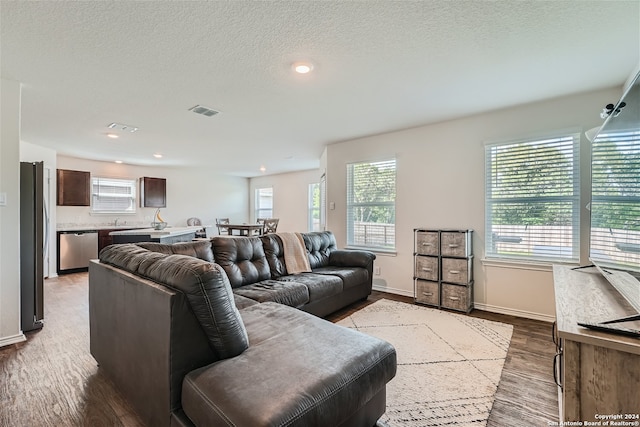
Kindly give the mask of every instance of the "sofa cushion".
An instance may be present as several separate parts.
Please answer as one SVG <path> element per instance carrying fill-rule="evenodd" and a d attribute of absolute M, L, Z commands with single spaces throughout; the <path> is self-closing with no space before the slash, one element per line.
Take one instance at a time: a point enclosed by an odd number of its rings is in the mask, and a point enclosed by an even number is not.
<path fill-rule="evenodd" d="M 210 262 L 214 262 L 214 258 L 210 241 L 197 241 L 195 242 L 185 242 L 170 244 L 166 244 L 154 242 L 138 242 L 136 245 L 154 252 L 162 253 L 167 255 L 174 254 L 178 254 L 187 255 Z"/>
<path fill-rule="evenodd" d="M 99 253 L 100 262 L 118 267 L 140 276 L 147 278 L 184 293 L 195 315 L 203 329 L 213 349 L 221 359 L 236 356 L 248 348 L 249 343 L 247 333 L 235 303 L 229 282 L 219 265 L 185 255 L 167 255 L 149 251 L 134 244 L 118 244 L 108 246 Z"/>
<path fill-rule="evenodd" d="M 253 305 L 259 304 L 260 303 L 252 299 L 234 293 L 234 300 L 236 307 L 240 310 Z"/>
<path fill-rule="evenodd" d="M 314 269 L 313 272 L 320 275 L 326 275 L 337 276 L 341 278 L 343 282 L 344 289 L 346 289 L 366 283 L 369 279 L 369 273 L 367 269 L 358 267 L 339 267 L 329 266 Z"/>
<path fill-rule="evenodd" d="M 215 262 L 221 266 L 227 274 L 230 284 L 234 288 L 270 279 L 271 275 L 261 240 L 256 237 L 228 237 L 221 236 L 214 237 L 211 241 Z"/>
<path fill-rule="evenodd" d="M 339 294 L 343 291 L 343 282 L 341 277 L 324 274 L 302 273 L 300 274 L 284 276 L 277 279 L 278 281 L 289 282 L 296 282 L 304 284 L 308 290 L 309 300 L 310 303 L 317 301 L 324 298 Z"/>
<path fill-rule="evenodd" d="M 286 276 L 288 274 L 284 260 L 284 253 L 281 238 L 276 234 L 271 233 L 261 236 L 260 238 L 263 244 L 264 251 L 270 268 L 272 279 L 276 279 L 282 276 Z"/>
<path fill-rule="evenodd" d="M 284 304 L 293 307 L 300 307 L 309 302 L 309 291 L 304 284 L 291 281 L 285 282 L 270 280 L 266 280 L 257 283 L 243 286 L 233 290 L 234 293 L 261 303 L 269 301 Z"/>
<path fill-rule="evenodd" d="M 312 269 L 329 265 L 329 258 L 332 251 L 337 250 L 337 246 L 335 238 L 332 232 L 328 231 L 324 231 L 320 232 L 311 232 L 302 234 L 308 254 L 310 265 Z"/>
<path fill-rule="evenodd" d="M 252 346 L 238 357 L 217 362 L 189 373 L 183 382 L 182 403 L 185 412 L 195 425 L 278 426 L 296 425 L 337 426 L 346 420 L 375 396 L 396 373 L 396 350 L 387 342 L 331 323 L 293 308 L 273 303 L 264 303 L 241 310 Z M 274 362 L 265 365 L 265 360 Z"/>

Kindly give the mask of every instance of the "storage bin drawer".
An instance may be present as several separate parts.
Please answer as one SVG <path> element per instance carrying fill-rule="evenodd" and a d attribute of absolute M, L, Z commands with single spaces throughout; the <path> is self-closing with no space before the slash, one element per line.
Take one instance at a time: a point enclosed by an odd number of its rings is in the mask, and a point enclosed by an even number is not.
<path fill-rule="evenodd" d="M 439 240 L 439 233 L 436 231 L 417 231 L 416 234 L 415 246 L 415 250 L 416 254 L 425 255 L 438 255 L 440 245 Z"/>
<path fill-rule="evenodd" d="M 466 257 L 471 254 L 471 232 L 441 232 L 441 256 Z"/>
<path fill-rule="evenodd" d="M 427 280 L 438 281 L 438 257 L 422 256 L 415 256 L 415 272 L 414 277 L 421 279 Z"/>
<path fill-rule="evenodd" d="M 471 311 L 472 305 L 471 286 L 463 286 L 443 283 L 441 289 L 442 295 L 441 302 L 441 306 L 449 309 L 467 312 Z"/>
<path fill-rule="evenodd" d="M 472 257 L 466 259 L 448 258 L 442 258 L 442 281 L 445 282 L 465 284 L 469 283 L 472 279 Z"/>
<path fill-rule="evenodd" d="M 439 283 L 421 280 L 415 280 L 416 291 L 415 296 L 416 302 L 426 304 L 438 306 L 440 302 L 439 299 Z"/>

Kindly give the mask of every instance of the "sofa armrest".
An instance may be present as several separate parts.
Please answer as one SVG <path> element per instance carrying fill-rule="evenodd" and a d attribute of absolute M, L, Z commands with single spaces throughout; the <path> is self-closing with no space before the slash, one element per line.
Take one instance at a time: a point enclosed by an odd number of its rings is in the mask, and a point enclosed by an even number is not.
<path fill-rule="evenodd" d="M 376 255 L 368 251 L 356 250 L 335 250 L 330 253 L 329 260 L 329 265 L 339 267 L 360 267 L 372 270 L 373 262 L 376 258 Z"/>
<path fill-rule="evenodd" d="M 111 380 L 148 426 L 169 427 L 171 413 L 181 407 L 182 380 L 188 372 L 218 360 L 184 293 L 171 289 L 118 268 L 92 260 L 89 266 L 89 295 L 90 351 L 100 366 L 100 372 Z"/>

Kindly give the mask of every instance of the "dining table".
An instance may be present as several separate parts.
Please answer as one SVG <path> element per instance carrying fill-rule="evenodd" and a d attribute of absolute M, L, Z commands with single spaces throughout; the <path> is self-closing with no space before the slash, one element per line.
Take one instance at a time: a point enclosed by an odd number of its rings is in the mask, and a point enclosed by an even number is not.
<path fill-rule="evenodd" d="M 259 236 L 263 235 L 264 229 L 264 224 L 248 224 L 244 223 L 242 224 L 220 224 L 220 226 L 227 229 L 229 235 L 234 235 L 234 231 L 238 231 L 237 235 L 246 236 Z"/>

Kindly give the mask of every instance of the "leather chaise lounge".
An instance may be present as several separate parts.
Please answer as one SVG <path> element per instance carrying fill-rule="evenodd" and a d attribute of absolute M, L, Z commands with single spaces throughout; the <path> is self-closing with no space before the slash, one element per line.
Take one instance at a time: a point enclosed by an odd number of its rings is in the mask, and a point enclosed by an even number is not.
<path fill-rule="evenodd" d="M 112 380 L 148 426 L 373 426 L 384 412 L 386 404 L 386 385 L 396 374 L 396 351 L 388 342 L 328 322 L 319 317 L 367 296 L 371 291 L 371 273 L 375 256 L 367 252 L 338 250 L 331 232 L 303 234 L 304 244 L 312 271 L 289 275 L 283 257 L 282 240 L 276 235 L 258 237 L 218 237 L 209 241 L 167 245 L 149 243 L 112 245 L 100 252 L 100 260 L 91 261 L 89 275 L 90 347 L 102 373 Z"/>

